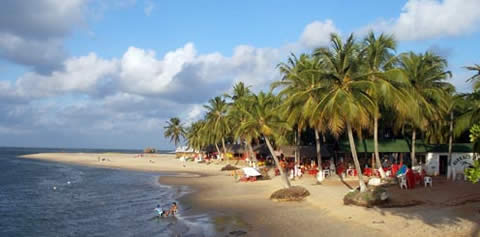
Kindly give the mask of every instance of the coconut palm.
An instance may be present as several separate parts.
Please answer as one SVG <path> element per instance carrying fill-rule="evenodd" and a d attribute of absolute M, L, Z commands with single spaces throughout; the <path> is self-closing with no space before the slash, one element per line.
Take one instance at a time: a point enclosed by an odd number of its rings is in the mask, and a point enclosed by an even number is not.
<path fill-rule="evenodd" d="M 286 130 L 290 130 L 290 128 L 286 122 L 282 120 L 278 112 L 278 104 L 277 100 L 273 94 L 261 92 L 257 95 L 254 95 L 249 97 L 250 108 L 242 110 L 246 118 L 240 126 L 239 130 L 244 132 L 250 134 L 250 137 L 263 137 L 274 160 L 284 182 L 284 187 L 289 188 L 291 185 L 285 173 L 280 165 L 278 158 L 275 155 L 270 139 L 275 136 L 280 132 Z"/>
<path fill-rule="evenodd" d="M 208 139 L 204 132 L 203 128 L 205 124 L 205 120 L 200 120 L 191 124 L 191 126 L 187 129 L 185 137 L 187 141 L 187 145 L 191 148 L 198 150 L 200 150 L 206 146 L 208 145 Z"/>
<path fill-rule="evenodd" d="M 474 91 L 478 91 L 480 88 L 480 65 L 478 64 L 474 64 L 476 65 L 464 67 L 467 69 L 472 71 L 476 71 L 476 74 L 471 77 L 466 81 L 473 82 L 473 87 Z"/>
<path fill-rule="evenodd" d="M 361 55 L 367 71 L 370 74 L 369 79 L 373 82 L 374 86 L 368 92 L 375 104 L 373 114 L 373 118 L 374 150 L 376 165 L 379 169 L 381 178 L 385 178 L 386 176 L 382 168 L 379 154 L 378 139 L 378 123 L 381 116 L 380 108 L 391 108 L 398 113 L 405 113 L 412 108 L 405 102 L 409 94 L 405 92 L 408 86 L 408 82 L 398 69 L 392 67 L 395 61 L 394 52 L 396 46 L 396 42 L 392 36 L 381 34 L 377 37 L 372 31 L 365 38 L 363 43 L 364 47 Z"/>
<path fill-rule="evenodd" d="M 244 82 L 240 82 L 234 85 L 232 95 L 227 94 L 223 95 L 227 98 L 232 99 L 227 116 L 230 122 L 232 131 L 233 131 L 234 139 L 241 139 L 245 144 L 247 152 L 251 160 L 256 160 L 251 143 L 253 139 L 249 134 L 239 130 L 240 124 L 246 119 L 243 113 L 243 109 L 248 109 L 249 104 L 246 98 L 252 95 L 252 93 L 249 86 L 245 86 Z"/>
<path fill-rule="evenodd" d="M 314 113 L 327 118 L 326 125 L 331 133 L 338 137 L 343 131 L 346 126 L 351 152 L 358 175 L 360 188 L 361 193 L 367 190 L 362 174 L 357 154 L 353 133 L 354 128 L 358 132 L 367 127 L 369 123 L 370 112 L 374 110 L 375 103 L 366 92 L 373 87 L 373 83 L 368 79 L 368 75 L 361 70 L 361 63 L 359 46 L 355 41 L 353 34 L 351 35 L 343 42 L 339 35 L 331 34 L 331 47 L 327 48 L 319 48 L 315 50 L 314 55 L 319 57 L 325 64 L 325 71 L 321 73 L 322 82 L 317 89 L 322 96 L 319 102 L 314 109 Z"/>
<path fill-rule="evenodd" d="M 318 168 L 321 171 L 322 164 L 320 136 L 318 131 L 323 131 L 323 118 L 317 114 L 312 114 L 312 107 L 318 104 L 320 96 L 315 89 L 320 81 L 320 73 L 322 69 L 320 58 L 302 54 L 298 59 L 293 53 L 289 58 L 286 63 L 279 64 L 278 67 L 283 76 L 282 80 L 272 83 L 272 88 L 282 87 L 279 96 L 286 97 L 284 104 L 284 112 L 288 122 L 293 126 L 297 126 L 298 135 L 306 125 L 314 128 L 315 132 L 316 149 Z"/>
<path fill-rule="evenodd" d="M 204 129 L 207 129 L 209 133 L 213 136 L 213 143 L 216 144 L 221 140 L 223 151 L 224 158 L 226 154 L 225 137 L 227 137 L 231 131 L 230 126 L 228 122 L 227 111 L 228 113 L 228 105 L 225 100 L 218 96 L 209 100 L 207 105 L 204 105 L 207 111 L 206 118 L 206 123 Z"/>
<path fill-rule="evenodd" d="M 308 71 L 312 70 L 311 65 L 311 56 L 302 53 L 298 59 L 294 54 L 291 54 L 286 63 L 281 63 L 276 66 L 282 74 L 282 80 L 278 82 L 275 82 L 271 85 L 273 89 L 280 86 L 284 87 L 279 94 L 282 97 L 286 97 L 282 107 L 282 115 L 291 127 L 295 127 L 294 136 L 294 142 L 296 147 L 295 152 L 295 160 L 297 164 L 299 161 L 299 150 L 301 133 L 308 126 L 308 119 L 306 113 L 304 113 L 304 106 L 309 94 L 306 94 L 304 90 L 307 85 L 309 79 L 306 74 Z"/>
<path fill-rule="evenodd" d="M 443 58 L 430 52 L 426 52 L 425 54 L 416 54 L 412 52 L 404 53 L 399 56 L 399 66 L 410 82 L 411 86 L 410 94 L 417 102 L 419 110 L 411 113 L 408 119 L 412 127 L 412 140 L 411 157 L 412 165 L 416 165 L 415 151 L 416 135 L 417 129 L 424 131 L 427 127 L 430 121 L 439 119 L 439 114 L 438 109 L 441 105 L 446 103 L 447 89 L 452 87 L 450 83 L 444 81 L 451 76 L 450 72 L 446 71 L 447 61 Z"/>
<path fill-rule="evenodd" d="M 174 117 L 167 121 L 167 126 L 164 127 L 165 131 L 164 130 L 164 135 L 166 138 L 170 138 L 170 142 L 174 142 L 176 148 L 180 140 L 180 139 L 185 137 L 185 131 L 181 123 L 179 118 L 175 117 Z"/>

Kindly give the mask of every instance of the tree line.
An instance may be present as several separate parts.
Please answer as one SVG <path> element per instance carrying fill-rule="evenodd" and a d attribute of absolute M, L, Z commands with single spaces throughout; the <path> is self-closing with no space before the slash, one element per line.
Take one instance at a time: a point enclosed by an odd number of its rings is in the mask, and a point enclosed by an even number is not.
<path fill-rule="evenodd" d="M 353 34 L 343 39 L 338 34 L 331 34 L 329 46 L 317 48 L 311 53 L 291 54 L 287 60 L 276 65 L 282 77 L 277 81 L 273 82 L 269 91 L 255 93 L 241 81 L 234 86 L 232 94 L 226 94 L 212 98 L 204 106 L 207 112 L 204 117 L 185 128 L 178 118 L 170 118 L 163 134 L 177 145 L 184 138 L 188 146 L 199 150 L 213 144 L 219 153 L 226 153 L 226 141 L 237 141 L 243 143 L 253 156 L 252 143 L 265 142 L 280 172 L 286 188 L 291 186 L 274 153 L 274 146 L 281 144 L 299 144 L 301 134 L 307 129 L 314 129 L 318 167 L 321 168 L 321 136 L 329 135 L 337 139 L 344 134 L 348 137 L 351 153 L 358 175 L 361 192 L 366 190 L 356 149 L 354 136 L 373 136 L 374 144 L 374 156 L 377 167 L 381 167 L 378 146 L 379 123 L 387 124 L 396 131 L 400 131 L 411 138 L 411 163 L 416 166 L 415 145 L 418 135 L 422 134 L 424 140 L 431 143 L 449 143 L 449 162 L 451 158 L 453 140 L 480 121 L 480 64 L 465 68 L 476 73 L 466 80 L 472 83 L 472 93 L 457 93 L 454 86 L 448 80 L 453 74 L 447 70 L 448 64 L 446 58 L 429 51 L 423 53 L 407 52 L 396 54 L 397 43 L 393 36 L 385 34 L 376 35 L 372 32 L 362 39 L 357 41 Z M 379 168 L 381 177 L 385 177 L 383 170 Z"/>

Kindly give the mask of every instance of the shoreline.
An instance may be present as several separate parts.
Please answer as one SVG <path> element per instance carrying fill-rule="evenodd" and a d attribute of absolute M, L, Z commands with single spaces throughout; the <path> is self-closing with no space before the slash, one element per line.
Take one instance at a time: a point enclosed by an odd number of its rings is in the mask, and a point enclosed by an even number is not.
<path fill-rule="evenodd" d="M 473 203 L 457 208 L 445 208 L 441 210 L 432 210 L 427 207 L 413 208 L 395 208 L 385 209 L 356 207 L 343 205 L 343 195 L 349 190 L 344 185 L 338 185 L 334 182 L 325 182 L 321 185 L 314 185 L 314 180 L 307 177 L 294 181 L 292 185 L 300 185 L 306 187 L 312 195 L 302 202 L 287 203 L 270 201 L 268 197 L 274 191 L 283 187 L 280 178 L 274 177 L 270 180 L 247 183 L 236 183 L 228 172 L 220 172 L 222 165 L 210 164 L 210 165 L 188 162 L 186 169 L 172 154 L 152 155 L 147 155 L 142 158 L 133 158 L 134 154 L 60 153 L 23 155 L 23 158 L 36 159 L 106 168 L 115 168 L 142 171 L 149 171 L 179 174 L 170 176 L 161 176 L 157 179 L 161 184 L 172 185 L 181 185 L 190 187 L 193 191 L 184 195 L 180 199 L 192 207 L 192 213 L 211 213 L 214 218 L 213 222 L 226 224 L 232 226 L 232 231 L 239 230 L 247 230 L 247 236 L 266 236 L 264 234 L 282 236 L 310 236 L 314 235 L 327 236 L 342 236 L 346 235 L 357 236 L 401 236 L 408 235 L 431 236 L 445 235 L 456 236 L 476 236 L 479 232 L 480 215 L 475 216 L 469 212 L 469 216 L 451 216 L 452 221 L 438 215 L 458 215 L 458 209 L 467 209 L 478 210 L 480 203 Z M 108 157 L 111 162 L 97 162 L 97 156 Z"/>

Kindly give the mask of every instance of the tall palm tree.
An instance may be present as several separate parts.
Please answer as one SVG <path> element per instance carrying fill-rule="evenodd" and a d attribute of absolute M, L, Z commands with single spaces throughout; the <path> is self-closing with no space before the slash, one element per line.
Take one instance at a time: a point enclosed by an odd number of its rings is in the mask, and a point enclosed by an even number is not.
<path fill-rule="evenodd" d="M 464 67 L 469 70 L 476 71 L 477 73 L 468 79 L 467 78 L 467 82 L 473 82 L 473 92 L 463 95 L 464 108 L 463 112 L 455 122 L 455 127 L 454 132 L 456 136 L 461 134 L 462 132 L 466 131 L 475 124 L 480 123 L 480 65 L 474 64 L 476 65 Z"/>
<path fill-rule="evenodd" d="M 295 162 L 299 163 L 299 150 L 301 133 L 307 127 L 307 119 L 303 111 L 303 101 L 293 95 L 303 88 L 302 86 L 304 78 L 300 75 L 303 71 L 308 70 L 308 61 L 310 60 L 310 56 L 302 53 L 298 59 L 295 54 L 292 53 L 287 62 L 278 64 L 277 67 L 282 75 L 282 80 L 271 85 L 273 90 L 274 89 L 279 86 L 284 86 L 283 90 L 278 94 L 283 97 L 287 97 L 283 104 L 282 115 L 291 126 L 296 128 L 294 132 L 295 154 Z"/>
<path fill-rule="evenodd" d="M 226 154 L 225 138 L 229 135 L 231 131 L 230 126 L 228 122 L 227 111 L 228 113 L 228 105 L 225 100 L 218 96 L 209 100 L 207 105 L 203 105 L 207 109 L 205 129 L 208 129 L 214 138 L 215 144 L 219 143 L 216 141 L 222 141 L 223 155 L 225 158 Z"/>
<path fill-rule="evenodd" d="M 186 133 L 185 137 L 187 141 L 187 145 L 191 148 L 198 150 L 200 150 L 206 146 L 208 145 L 208 139 L 204 132 L 203 128 L 205 124 L 205 120 L 200 120 L 193 123 L 192 123 L 190 127 L 186 129 Z"/>
<path fill-rule="evenodd" d="M 298 134 L 307 126 L 314 128 L 315 134 L 317 162 L 319 171 L 321 171 L 322 164 L 320 135 L 319 134 L 323 129 L 323 118 L 317 114 L 312 114 L 312 107 L 318 104 L 320 96 L 315 88 L 320 81 L 320 73 L 322 70 L 322 64 L 318 57 L 314 57 L 303 53 L 298 59 L 293 53 L 289 58 L 286 63 L 279 64 L 278 67 L 283 76 L 282 80 L 272 83 L 272 88 L 282 87 L 279 96 L 286 97 L 284 101 L 284 114 L 290 124 L 297 127 Z"/>
<path fill-rule="evenodd" d="M 250 108 L 242 110 L 246 117 L 246 120 L 241 125 L 239 129 L 245 133 L 249 133 L 251 137 L 263 137 L 274 160 L 284 182 L 284 186 L 288 189 L 291 185 L 286 174 L 281 167 L 278 159 L 275 155 L 270 139 L 283 130 L 290 130 L 290 128 L 286 122 L 282 120 L 277 111 L 278 105 L 274 94 L 261 92 L 259 94 L 249 97 Z"/>
<path fill-rule="evenodd" d="M 472 66 L 466 66 L 465 68 L 472 71 L 476 71 L 476 74 L 469 78 L 467 81 L 473 82 L 473 87 L 474 91 L 478 91 L 480 88 L 480 65 L 478 64 L 476 64 Z"/>
<path fill-rule="evenodd" d="M 387 107 L 392 108 L 399 113 L 406 113 L 411 107 L 406 104 L 405 99 L 407 96 L 406 89 L 408 86 L 408 81 L 404 79 L 400 71 L 392 67 L 395 61 L 394 51 L 396 47 L 396 42 L 392 36 L 381 34 L 377 37 L 372 31 L 365 38 L 363 43 L 362 58 L 368 73 L 370 73 L 369 79 L 373 82 L 374 86 L 368 92 L 374 103 L 373 119 L 374 151 L 376 164 L 382 178 L 386 177 L 385 173 L 382 168 L 379 154 L 378 139 L 378 125 L 381 114 L 381 107 Z"/>
<path fill-rule="evenodd" d="M 452 86 L 445 80 L 451 76 L 450 72 L 446 70 L 447 65 L 447 61 L 443 58 L 430 52 L 426 52 L 425 54 L 416 54 L 412 52 L 401 54 L 399 58 L 399 66 L 410 82 L 411 86 L 410 94 L 417 102 L 419 110 L 409 115 L 409 120 L 412 126 L 412 140 L 411 157 L 412 165 L 416 165 L 415 149 L 416 137 L 416 133 L 417 129 L 424 131 L 428 125 L 430 120 L 431 121 L 439 119 L 439 114 L 438 109 L 441 105 L 446 103 L 447 92 L 445 91 Z"/>
<path fill-rule="evenodd" d="M 232 95 L 226 94 L 224 96 L 232 100 L 227 115 L 230 122 L 232 131 L 235 139 L 239 139 L 243 141 L 246 147 L 245 149 L 248 155 L 251 160 L 256 160 L 251 143 L 253 139 L 249 134 L 239 130 L 241 124 L 246 118 L 242 111 L 244 109 L 248 109 L 249 104 L 246 98 L 252 95 L 252 93 L 249 88 L 251 86 L 246 86 L 242 81 L 234 85 Z"/>
<path fill-rule="evenodd" d="M 319 48 L 315 50 L 314 55 L 319 57 L 325 64 L 325 72 L 322 73 L 322 82 L 317 88 L 322 96 L 320 101 L 314 109 L 316 113 L 328 119 L 326 125 L 331 133 L 338 137 L 343 131 L 346 126 L 351 152 L 358 175 L 360 188 L 361 193 L 367 190 L 363 178 L 359 161 L 357 155 L 353 132 L 354 129 L 359 132 L 368 126 L 369 122 L 370 112 L 373 111 L 375 103 L 368 94 L 367 91 L 373 87 L 373 83 L 368 79 L 368 75 L 361 68 L 359 45 L 355 41 L 353 34 L 351 35 L 343 42 L 339 35 L 331 34 L 331 47 L 327 48 Z"/>
<path fill-rule="evenodd" d="M 164 127 L 165 131 L 164 130 L 164 135 L 166 138 L 170 138 L 171 143 L 173 141 L 176 148 L 180 140 L 180 139 L 185 137 L 185 130 L 182 125 L 179 118 L 175 117 L 174 117 L 167 121 L 167 126 Z"/>

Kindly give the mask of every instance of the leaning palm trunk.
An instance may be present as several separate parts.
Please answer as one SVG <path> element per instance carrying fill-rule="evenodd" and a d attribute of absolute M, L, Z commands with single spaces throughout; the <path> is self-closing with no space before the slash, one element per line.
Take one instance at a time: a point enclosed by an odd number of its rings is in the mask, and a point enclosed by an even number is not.
<path fill-rule="evenodd" d="M 356 170 L 357 170 L 360 188 L 360 192 L 365 192 L 367 189 L 366 185 L 363 179 L 363 175 L 362 174 L 361 169 L 357 155 L 355 144 L 353 137 L 352 127 L 351 126 L 350 122 L 347 121 L 347 129 L 349 140 L 351 151 L 355 166 Z"/>
<path fill-rule="evenodd" d="M 318 171 L 322 171 L 322 164 L 321 147 L 320 138 L 319 133 L 317 129 L 315 129 L 316 148 L 317 163 L 318 165 Z"/>
<path fill-rule="evenodd" d="M 374 120 L 374 145 L 376 165 L 379 171 L 381 177 L 383 180 L 386 176 L 385 173 L 381 164 L 379 153 L 378 142 L 378 117 L 379 116 L 375 115 Z"/>
<path fill-rule="evenodd" d="M 411 165 L 414 166 L 417 164 L 415 155 L 415 151 L 416 135 L 416 131 L 417 130 L 413 129 L 412 136 L 411 158 Z"/>
<path fill-rule="evenodd" d="M 221 154 L 220 150 L 218 146 L 219 145 L 215 143 L 215 146 L 218 154 L 220 155 Z"/>
<path fill-rule="evenodd" d="M 454 116 L 452 111 L 450 114 L 449 138 L 448 155 L 448 168 L 447 175 L 447 179 L 450 179 L 450 173 L 453 176 L 451 164 L 452 153 L 453 139 L 453 122 Z M 451 177 L 453 181 L 454 179 L 455 181 L 455 177 Z"/>
<path fill-rule="evenodd" d="M 284 184 L 285 188 L 290 188 L 291 186 L 290 182 L 289 181 L 287 176 L 283 170 L 283 169 L 280 165 L 278 158 L 275 156 L 274 151 L 267 136 L 264 136 L 265 141 L 270 152 L 275 162 L 278 169 L 279 169 L 280 173 L 281 176 L 284 181 Z"/>

